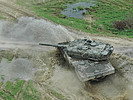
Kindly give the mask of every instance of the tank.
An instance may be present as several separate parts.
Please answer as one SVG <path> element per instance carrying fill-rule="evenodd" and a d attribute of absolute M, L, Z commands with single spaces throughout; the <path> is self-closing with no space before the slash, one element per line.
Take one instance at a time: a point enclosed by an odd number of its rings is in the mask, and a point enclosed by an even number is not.
<path fill-rule="evenodd" d="M 80 80 L 82 81 L 97 80 L 111 74 L 115 73 L 115 69 L 114 68 L 109 61 L 109 58 L 113 51 L 114 49 L 112 48 L 114 47 L 109 44 L 97 41 L 85 39 L 75 39 L 77 40 L 66 42 L 64 42 L 56 44 L 49 44 L 39 43 L 39 45 L 41 45 L 57 47 L 64 57 L 71 67 L 72 66 L 74 68 L 77 75 Z"/>

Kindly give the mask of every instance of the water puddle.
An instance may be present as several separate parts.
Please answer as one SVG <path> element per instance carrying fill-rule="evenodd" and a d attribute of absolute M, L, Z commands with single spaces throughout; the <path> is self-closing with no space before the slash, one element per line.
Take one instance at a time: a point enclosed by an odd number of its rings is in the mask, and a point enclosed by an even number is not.
<path fill-rule="evenodd" d="M 71 17 L 83 19 L 84 18 L 84 14 L 88 11 L 86 10 L 93 6 L 95 6 L 97 2 L 95 0 L 91 0 L 88 2 L 80 2 L 72 4 L 67 4 L 66 6 L 68 7 L 63 11 L 61 11 L 61 15 L 62 14 L 68 17 Z"/>
<path fill-rule="evenodd" d="M 9 63 L 8 59 L 5 59 L 3 58 L 0 64 L 0 75 L 4 77 L 4 81 L 16 79 L 19 79 L 26 80 L 26 81 L 31 79 L 33 76 L 33 74 L 35 70 L 34 70 L 32 61 L 27 59 L 22 58 L 14 59 L 10 62 Z"/>

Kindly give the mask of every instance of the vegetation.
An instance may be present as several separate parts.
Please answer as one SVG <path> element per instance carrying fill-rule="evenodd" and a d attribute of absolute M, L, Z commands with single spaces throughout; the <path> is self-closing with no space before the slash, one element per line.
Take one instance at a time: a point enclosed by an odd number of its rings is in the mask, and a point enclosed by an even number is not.
<path fill-rule="evenodd" d="M 79 6 L 78 5 L 78 10 L 83 10 L 84 8 L 85 7 Z"/>
<path fill-rule="evenodd" d="M 47 0 L 40 2 L 39 1 L 41 0 L 33 0 L 35 1 L 29 0 L 30 1 L 22 0 L 17 0 L 17 3 L 29 7 L 38 15 L 42 17 L 44 17 L 58 24 L 59 24 L 76 29 L 76 30 L 80 30 L 84 32 L 97 33 L 112 35 L 116 36 L 122 36 L 133 37 L 133 29 L 129 28 L 125 28 L 121 30 L 121 29 L 114 27 L 115 26 L 120 25 L 118 24 L 115 25 L 113 24 L 118 22 L 116 21 L 122 21 L 124 20 L 132 14 L 133 17 L 133 9 L 132 5 L 133 1 L 131 0 L 96 0 L 98 1 L 97 5 L 92 7 L 89 9 L 87 9 L 88 11 L 89 12 L 84 15 L 87 16 L 91 15 L 93 16 L 92 20 L 94 21 L 90 22 L 85 19 L 67 18 L 66 17 L 66 16 L 60 14 L 60 12 L 66 8 L 66 4 L 69 3 L 84 2 L 86 1 L 87 3 L 87 0 Z M 81 10 L 83 8 L 81 7 L 77 8 Z M 132 22 L 131 24 L 133 24 Z"/>
<path fill-rule="evenodd" d="M 18 78 L 15 82 L 7 81 L 4 85 L 3 82 L 0 82 L 0 98 L 7 100 L 19 100 L 20 98 L 22 99 L 23 97 L 23 100 L 34 100 L 32 99 L 37 100 L 39 100 L 39 98 L 41 94 L 35 89 L 34 88 L 32 82 L 30 81 L 27 82 L 23 80 L 18 80 Z"/>
<path fill-rule="evenodd" d="M 22 95 L 22 98 L 25 100 L 41 100 L 39 98 L 41 94 L 35 89 L 34 90 L 32 81 L 28 81 L 25 87 L 24 88 Z"/>
<path fill-rule="evenodd" d="M 4 17 L 0 16 L 0 19 L 6 19 L 6 17 Z"/>
<path fill-rule="evenodd" d="M 133 17 L 133 13 L 130 11 L 133 11 L 132 6 L 133 1 L 129 0 L 103 0 L 105 1 L 101 1 L 101 3 L 95 7 L 94 7 L 88 12 L 91 14 L 96 17 L 96 21 L 92 23 L 92 27 L 96 30 L 102 31 L 106 33 L 107 32 L 111 34 L 122 35 L 130 37 L 133 37 L 133 29 L 125 28 L 120 28 L 120 29 L 113 26 L 118 26 L 120 27 L 124 25 L 123 22 L 125 20 L 132 14 Z M 115 25 L 112 24 L 116 23 L 115 24 Z M 117 23 L 120 22 L 119 24 Z"/>

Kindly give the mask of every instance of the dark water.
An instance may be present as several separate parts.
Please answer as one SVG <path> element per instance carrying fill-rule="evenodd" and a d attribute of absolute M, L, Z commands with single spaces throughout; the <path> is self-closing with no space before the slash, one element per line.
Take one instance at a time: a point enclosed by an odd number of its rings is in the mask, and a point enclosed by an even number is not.
<path fill-rule="evenodd" d="M 88 10 L 91 6 L 95 6 L 97 2 L 95 0 L 91 0 L 87 3 L 88 2 L 80 2 L 72 4 L 67 4 L 66 6 L 68 7 L 63 11 L 61 11 L 61 14 L 68 16 L 66 17 L 71 17 L 83 19 L 85 17 L 83 15 L 87 12 L 87 8 Z"/>

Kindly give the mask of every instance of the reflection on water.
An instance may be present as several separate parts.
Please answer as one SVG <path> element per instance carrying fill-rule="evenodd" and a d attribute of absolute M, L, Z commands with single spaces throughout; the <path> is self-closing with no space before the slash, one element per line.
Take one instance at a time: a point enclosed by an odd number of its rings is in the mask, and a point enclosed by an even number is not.
<path fill-rule="evenodd" d="M 88 10 L 91 6 L 95 6 L 96 5 L 96 1 L 94 0 L 89 0 L 91 1 L 87 3 L 85 2 L 80 2 L 72 4 L 67 4 L 66 6 L 68 7 L 63 11 L 61 11 L 61 14 L 68 16 L 66 17 L 71 17 L 83 19 L 85 17 L 83 15 L 87 12 L 87 8 Z"/>

